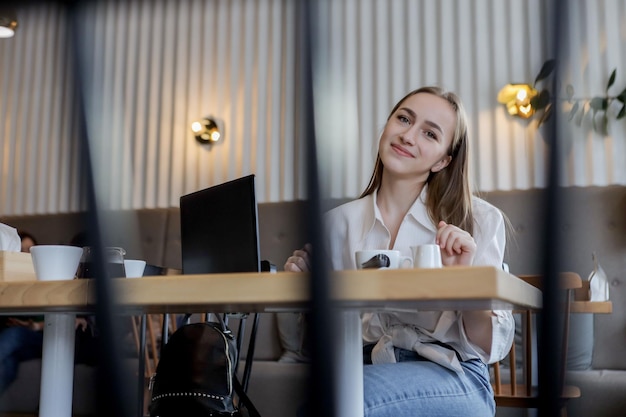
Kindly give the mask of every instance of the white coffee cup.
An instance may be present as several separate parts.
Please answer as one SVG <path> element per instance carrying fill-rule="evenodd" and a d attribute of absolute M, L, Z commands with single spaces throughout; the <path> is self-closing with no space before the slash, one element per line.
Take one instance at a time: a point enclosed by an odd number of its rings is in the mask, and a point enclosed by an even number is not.
<path fill-rule="evenodd" d="M 124 259 L 124 266 L 125 270 L 126 278 L 135 278 L 142 277 L 143 275 L 146 264 L 146 261 L 140 260 L 128 259 Z"/>
<path fill-rule="evenodd" d="M 413 255 L 413 262 L 416 268 L 442 268 L 441 250 L 438 244 L 425 244 L 417 246 L 412 246 L 411 248 Z"/>
<path fill-rule="evenodd" d="M 75 278 L 77 270 L 83 252 L 83 248 L 65 245 L 35 245 L 30 248 L 30 253 L 32 258 L 35 274 L 38 280 L 46 281 L 53 280 L 70 280 Z"/>
<path fill-rule="evenodd" d="M 375 269 L 386 269 L 409 268 L 413 267 L 413 260 L 409 257 L 401 255 L 401 252 L 397 250 L 361 250 L 355 252 L 355 258 L 357 269 L 366 269 L 370 268 Z"/>

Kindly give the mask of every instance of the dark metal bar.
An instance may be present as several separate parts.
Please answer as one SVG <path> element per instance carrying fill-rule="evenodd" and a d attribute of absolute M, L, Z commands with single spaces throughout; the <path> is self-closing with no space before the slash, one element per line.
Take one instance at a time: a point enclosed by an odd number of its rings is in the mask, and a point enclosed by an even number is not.
<path fill-rule="evenodd" d="M 140 340 L 138 360 L 139 358 L 138 367 L 138 401 L 137 416 L 142 417 L 143 415 L 144 402 L 145 376 L 145 365 L 146 343 L 146 322 L 147 316 L 143 314 L 140 319 L 140 335 L 139 342 Z"/>
<path fill-rule="evenodd" d="M 242 382 L 243 391 L 247 392 L 254 356 L 255 346 L 256 342 L 256 338 L 260 316 L 258 313 L 254 313 L 253 325 L 250 337 L 244 370 Z"/>
<path fill-rule="evenodd" d="M 298 48 L 302 51 L 299 72 L 303 79 L 299 83 L 301 94 L 301 108 L 297 120 L 302 123 L 301 131 L 304 135 L 306 154 L 309 156 L 306 167 L 308 194 L 306 217 L 308 240 L 314 248 L 311 258 L 310 290 L 311 332 L 311 356 L 312 362 L 309 389 L 309 402 L 307 411 L 309 416 L 335 417 L 337 413 L 336 391 L 334 375 L 336 357 L 329 340 L 333 340 L 336 328 L 330 300 L 330 285 L 328 267 L 326 262 L 321 215 L 320 192 L 319 184 L 313 96 L 313 71 L 316 48 L 315 42 L 316 36 L 315 6 L 317 2 L 313 0 L 297 2 Z"/>
<path fill-rule="evenodd" d="M 560 157 L 560 136 L 559 121 L 560 117 L 556 97 L 559 85 L 561 61 L 564 50 L 562 36 L 568 14 L 566 8 L 568 2 L 561 0 L 554 0 L 547 9 L 551 15 L 546 20 L 552 29 L 550 50 L 556 55 L 556 64 L 551 86 L 552 96 L 552 116 L 546 124 L 546 139 L 549 145 L 548 166 L 548 185 L 545 192 L 544 233 L 544 246 L 541 251 L 544 255 L 543 265 L 544 269 L 542 288 L 543 300 L 543 308 L 538 318 L 538 370 L 539 408 L 538 413 L 540 417 L 550 417 L 560 415 L 562 386 L 563 386 L 561 366 L 562 345 L 559 337 L 561 320 L 560 321 L 561 308 L 558 297 L 559 289 L 558 283 L 561 266 L 561 250 L 562 240 L 557 226 L 561 211 L 561 191 L 559 185 Z"/>
<path fill-rule="evenodd" d="M 81 158 L 83 162 L 81 174 L 86 186 L 86 197 L 88 209 L 87 224 L 90 245 L 94 250 L 92 261 L 94 266 L 96 299 L 95 315 L 99 341 L 98 345 L 97 382 L 96 390 L 97 394 L 96 405 L 97 415 L 127 417 L 132 415 L 132 390 L 128 389 L 128 379 L 122 376 L 122 364 L 119 358 L 123 357 L 118 341 L 122 340 L 119 318 L 114 307 L 115 298 L 110 281 L 113 277 L 105 261 L 103 252 L 104 246 L 100 227 L 93 167 L 90 158 L 90 147 L 85 110 L 84 90 L 85 91 L 84 49 L 81 43 L 81 2 L 69 2 L 67 7 L 69 38 L 71 43 L 76 96 L 76 109 L 77 129 Z"/>

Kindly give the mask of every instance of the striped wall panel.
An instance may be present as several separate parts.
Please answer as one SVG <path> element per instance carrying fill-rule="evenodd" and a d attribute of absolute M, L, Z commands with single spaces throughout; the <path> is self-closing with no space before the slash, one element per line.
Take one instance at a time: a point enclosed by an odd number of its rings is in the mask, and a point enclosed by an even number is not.
<path fill-rule="evenodd" d="M 62 6 L 44 1 L 19 10 L 20 25 L 16 37 L 0 40 L 0 215 L 69 212 L 83 209 L 81 164 L 77 136 L 77 84 L 82 79 L 91 152 L 95 166 L 100 201 L 105 208 L 144 208 L 177 206 L 180 195 L 251 173 L 258 175 L 259 202 L 299 200 L 306 197 L 305 166 L 308 158 L 300 130 L 299 49 L 294 0 L 134 0 L 85 2 L 79 16 L 79 54 L 71 49 L 70 22 Z M 474 187 L 484 191 L 545 187 L 548 138 L 535 121 L 512 120 L 496 100 L 497 90 L 510 81 L 532 82 L 545 59 L 552 57 L 550 3 L 542 0 L 513 1 L 471 0 L 316 0 L 315 112 L 321 180 L 326 196 L 351 197 L 358 195 L 369 179 L 380 133 L 391 106 L 411 88 L 437 83 L 460 94 L 470 117 Z M 618 68 L 612 95 L 626 87 L 626 4 L 620 0 L 576 0 L 560 16 L 567 28 L 562 56 L 563 82 L 574 85 L 578 98 L 603 94 L 611 70 Z M 561 125 L 562 183 L 568 186 L 626 184 L 626 120 L 614 120 L 619 107 L 614 104 L 607 137 L 594 132 L 588 117 L 578 126 L 566 121 Z M 216 117 L 224 128 L 224 141 L 209 148 L 195 143 L 189 127 L 192 120 L 208 115 Z M 80 79 L 72 64 L 76 56 L 84 70 Z"/>

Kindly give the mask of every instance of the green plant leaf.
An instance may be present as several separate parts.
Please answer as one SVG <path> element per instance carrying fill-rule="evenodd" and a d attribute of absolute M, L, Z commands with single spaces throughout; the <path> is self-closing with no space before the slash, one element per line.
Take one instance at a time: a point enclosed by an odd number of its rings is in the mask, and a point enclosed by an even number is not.
<path fill-rule="evenodd" d="M 556 64 L 556 60 L 555 59 L 552 59 L 545 61 L 543 65 L 534 82 L 534 86 L 535 85 L 540 81 L 544 79 L 549 76 L 554 69 L 554 68 Z"/>
<path fill-rule="evenodd" d="M 606 110 L 608 106 L 608 98 L 596 97 L 590 101 L 590 105 L 593 110 L 594 108 L 594 111 L 602 110 Z"/>
<path fill-rule="evenodd" d="M 602 135 L 606 135 L 605 118 L 606 117 L 602 117 L 598 116 L 594 122 L 594 126 L 593 124 L 594 131 L 598 134 Z"/>
<path fill-rule="evenodd" d="M 574 95 L 574 87 L 570 84 L 569 83 L 566 87 L 566 96 L 569 101 L 571 101 Z"/>
<path fill-rule="evenodd" d="M 606 91 L 608 92 L 609 89 L 614 83 L 616 75 L 616 69 L 614 69 L 609 78 L 608 85 L 607 83 Z"/>
<path fill-rule="evenodd" d="M 608 135 L 608 117 L 605 111 L 601 116 L 594 109 L 592 119 L 592 127 L 595 132 L 604 136 Z"/>
<path fill-rule="evenodd" d="M 530 103 L 535 110 L 539 110 L 543 109 L 549 104 L 551 100 L 551 96 L 549 91 L 545 89 L 544 89 L 537 95 L 530 100 Z"/>
<path fill-rule="evenodd" d="M 617 97 L 616 95 L 616 99 L 622 102 L 622 103 L 626 103 L 626 87 Z"/>
<path fill-rule="evenodd" d="M 539 126 L 548 121 L 552 114 L 552 105 L 550 102 L 545 108 L 544 112 L 542 113 L 541 117 L 538 122 L 538 124 Z"/>
<path fill-rule="evenodd" d="M 577 112 L 579 107 L 579 103 L 577 102 L 575 102 L 572 108 L 569 113 L 568 120 L 571 121 L 574 117 Z"/>
<path fill-rule="evenodd" d="M 585 113 L 585 108 L 583 104 L 581 111 L 580 111 L 575 119 L 575 123 L 579 128 L 582 124 L 582 120 Z"/>
<path fill-rule="evenodd" d="M 608 117 L 605 113 L 601 120 L 600 129 L 600 133 L 605 136 L 609 135 L 608 134 Z"/>
<path fill-rule="evenodd" d="M 592 110 L 592 128 L 596 133 L 598 130 L 596 120 L 596 109 Z"/>
<path fill-rule="evenodd" d="M 621 109 L 616 118 L 618 120 L 624 118 L 626 115 L 626 103 Z"/>

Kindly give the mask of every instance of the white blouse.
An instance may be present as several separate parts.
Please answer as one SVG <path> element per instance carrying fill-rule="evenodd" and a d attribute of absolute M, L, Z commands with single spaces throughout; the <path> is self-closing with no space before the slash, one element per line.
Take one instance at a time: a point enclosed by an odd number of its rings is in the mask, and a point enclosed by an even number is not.
<path fill-rule="evenodd" d="M 421 311 L 417 312 L 371 312 L 362 314 L 363 338 L 365 343 L 377 343 L 372 354 L 372 363 L 395 363 L 394 346 L 414 351 L 426 358 L 458 372 L 463 372 L 455 351 L 463 361 L 477 358 L 486 363 L 493 363 L 505 357 L 512 344 L 515 326 L 511 311 L 495 311 L 492 320 L 492 343 L 490 355 L 468 340 L 463 324 L 463 311 Z M 422 244 L 435 243 L 436 227 L 428 215 L 425 200 L 427 189 L 426 185 L 401 223 L 393 248 L 389 248 L 391 236 L 384 223 L 376 202 L 376 193 L 347 203 L 330 210 L 324 217 L 328 252 L 333 270 L 356 269 L 355 251 L 367 249 L 397 249 L 405 256 L 412 256 L 410 247 Z M 482 199 L 473 196 L 474 232 L 473 236 L 477 247 L 473 264 L 502 267 L 506 240 L 503 216 L 499 210 Z M 454 349 L 450 349 L 432 342 L 440 342 Z"/>
<path fill-rule="evenodd" d="M 16 229 L 12 227 L 2 223 L 0 223 L 0 250 L 5 251 L 19 252 L 21 249 L 21 241 L 18 234 Z"/>

